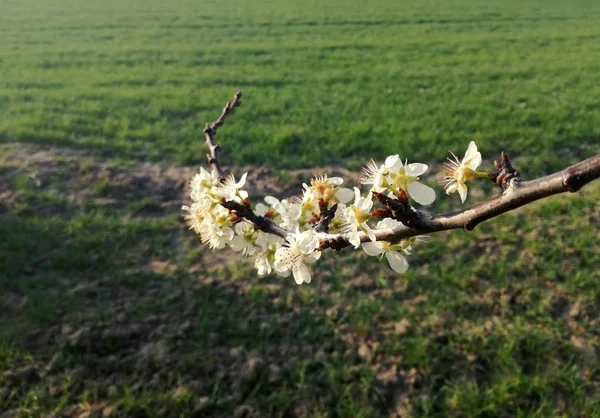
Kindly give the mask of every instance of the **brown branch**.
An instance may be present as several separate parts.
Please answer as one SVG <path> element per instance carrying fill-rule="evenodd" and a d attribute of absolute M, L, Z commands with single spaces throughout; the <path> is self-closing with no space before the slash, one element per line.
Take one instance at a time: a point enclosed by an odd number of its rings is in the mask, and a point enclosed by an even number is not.
<path fill-rule="evenodd" d="M 222 113 L 218 119 L 210 125 L 207 123 L 204 130 L 206 140 L 206 144 L 209 149 L 209 153 L 207 156 L 208 161 L 212 168 L 212 174 L 220 180 L 225 179 L 225 174 L 220 165 L 219 157 L 221 149 L 219 145 L 214 142 L 214 137 L 217 133 L 218 128 L 224 124 L 226 118 L 235 108 L 240 106 L 241 104 L 242 91 L 238 91 L 234 96 L 233 102 L 228 101 L 223 109 Z"/>
<path fill-rule="evenodd" d="M 586 184 L 600 177 L 600 154 L 587 159 L 556 173 L 535 180 L 525 181 L 519 176 L 519 172 L 513 168 L 507 154 L 502 152 L 500 162 L 495 161 L 496 173 L 489 174 L 490 179 L 503 187 L 504 191 L 501 195 L 462 211 L 436 216 L 431 216 L 410 207 L 404 195 L 397 195 L 398 202 L 383 195 L 373 194 L 387 207 L 386 214 L 391 214 L 394 219 L 401 221 L 404 225 L 393 229 L 375 231 L 377 241 L 386 241 L 394 243 L 411 237 L 454 229 L 473 230 L 478 224 L 533 202 L 559 193 L 576 192 Z M 221 179 L 225 177 L 219 163 L 219 146 L 215 144 L 214 137 L 218 127 L 222 126 L 226 118 L 234 108 L 240 106 L 241 91 L 235 94 L 234 101 L 227 103 L 219 119 L 204 130 L 210 153 L 207 157 L 214 173 Z M 256 225 L 261 231 L 285 238 L 294 232 L 278 226 L 270 218 L 256 215 L 248 205 L 229 201 L 220 204 Z M 321 216 L 315 232 L 321 243 L 320 250 L 331 249 L 340 250 L 350 245 L 344 234 L 330 234 L 326 232 L 330 221 L 335 213 L 335 206 L 327 211 L 325 206 L 321 211 Z M 361 242 L 371 241 L 366 234 L 361 234 Z"/>
<path fill-rule="evenodd" d="M 432 217 L 420 212 L 415 212 L 419 222 L 419 228 L 400 227 L 393 230 L 382 230 L 375 233 L 378 241 L 398 242 L 409 237 L 454 229 L 472 230 L 480 223 L 533 202 L 556 194 L 568 192 L 577 192 L 586 184 L 600 177 L 600 153 L 561 171 L 541 178 L 529 181 L 513 180 L 501 195 L 462 211 Z M 323 240 L 337 240 L 337 236 L 332 235 L 319 237 Z M 367 242 L 369 238 L 363 235 L 360 241 Z"/>
<path fill-rule="evenodd" d="M 393 229 L 375 231 L 377 241 L 386 241 L 394 243 L 411 237 L 454 229 L 472 230 L 480 223 L 533 202 L 556 194 L 568 192 L 577 192 L 586 184 L 600 177 L 600 154 L 555 173 L 532 181 L 522 181 L 515 178 L 501 195 L 465 210 L 437 216 L 431 216 L 419 211 L 412 212 L 409 220 L 403 220 L 414 227 L 403 226 Z M 278 226 L 271 219 L 258 216 L 249 207 L 233 202 L 226 202 L 221 204 L 258 226 L 263 232 L 274 234 L 284 238 L 294 233 Z M 330 249 L 340 250 L 350 245 L 344 234 L 332 234 L 316 231 L 316 235 L 321 243 L 321 250 Z M 367 235 L 361 234 L 361 242 L 371 241 Z"/>

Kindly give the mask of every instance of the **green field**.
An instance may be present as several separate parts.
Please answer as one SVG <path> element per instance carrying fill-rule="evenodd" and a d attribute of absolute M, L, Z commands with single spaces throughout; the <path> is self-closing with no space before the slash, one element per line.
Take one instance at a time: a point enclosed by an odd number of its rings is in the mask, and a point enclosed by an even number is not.
<path fill-rule="evenodd" d="M 326 417 L 600 417 L 600 204 L 600 182 L 590 184 L 577 195 L 554 197 L 481 225 L 473 232 L 440 233 L 415 250 L 408 273 L 399 276 L 361 252 L 324 253 L 309 286 L 276 277 L 260 278 L 231 252 L 212 253 L 184 226 L 179 209 L 187 201 L 186 182 L 206 159 L 202 130 L 237 89 L 244 92 L 243 104 L 219 132 L 225 166 L 249 170 L 252 196 L 295 190 L 314 172 L 328 167 L 352 180 L 358 167 L 371 157 L 380 160 L 391 154 L 434 164 L 447 156 L 447 148 L 461 153 L 472 139 L 480 146 L 486 166 L 505 149 L 525 178 L 534 178 L 600 152 L 600 1 L 358 0 L 224 0 L 219 2 L 138 0 L 5 0 L 0 3 L 0 416 Z M 499 192 L 481 183 L 471 191 L 471 204 Z M 456 209 L 457 196 L 446 197 L 440 189 L 437 208 Z"/>
<path fill-rule="evenodd" d="M 280 167 L 334 163 L 357 167 L 368 157 L 381 158 L 398 151 L 416 159 L 439 160 L 448 148 L 459 149 L 469 140 L 530 154 L 535 169 L 557 168 L 563 158 L 546 156 L 548 149 L 568 149 L 581 157 L 583 146 L 597 144 L 600 133 L 599 83 L 600 61 L 600 5 L 596 0 L 559 2 L 537 1 L 401 1 L 379 0 L 367 6 L 361 1 L 330 1 L 326 8 L 316 1 L 263 1 L 177 2 L 118 0 L 77 2 L 54 0 L 47 1 L 7 0 L 0 7 L 0 109 L 5 115 L 0 122 L 0 137 L 4 143 L 17 140 L 83 148 L 100 155 L 128 159 L 168 160 L 196 164 L 204 161 L 204 148 L 198 139 L 202 125 L 234 90 L 243 89 L 250 101 L 227 134 L 228 154 L 232 160 Z"/>

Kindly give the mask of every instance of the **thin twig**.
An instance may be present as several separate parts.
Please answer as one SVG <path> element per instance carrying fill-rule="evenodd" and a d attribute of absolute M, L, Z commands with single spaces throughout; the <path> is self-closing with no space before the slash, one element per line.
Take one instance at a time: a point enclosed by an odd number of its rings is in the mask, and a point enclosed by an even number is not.
<path fill-rule="evenodd" d="M 217 133 L 218 128 L 224 124 L 226 118 L 235 108 L 240 106 L 241 104 L 242 91 L 238 91 L 234 96 L 232 103 L 228 101 L 223 109 L 222 113 L 218 119 L 210 125 L 207 123 L 204 130 L 207 146 L 209 149 L 209 153 L 207 156 L 208 161 L 211 166 L 213 175 L 214 176 L 221 180 L 225 178 L 225 174 L 222 168 L 221 168 L 219 159 L 221 147 L 214 142 L 214 137 Z"/>

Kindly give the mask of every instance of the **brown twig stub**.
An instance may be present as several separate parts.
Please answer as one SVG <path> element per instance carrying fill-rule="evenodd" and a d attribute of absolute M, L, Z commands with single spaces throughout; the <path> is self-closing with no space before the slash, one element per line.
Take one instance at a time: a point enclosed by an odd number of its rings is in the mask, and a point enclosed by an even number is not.
<path fill-rule="evenodd" d="M 392 214 L 391 210 L 388 208 L 378 207 L 380 208 L 376 208 L 372 211 L 371 216 L 375 218 L 379 218 L 383 219 L 385 218 L 389 218 L 393 215 Z"/>
<path fill-rule="evenodd" d="M 339 235 L 333 238 L 328 238 L 320 240 L 320 244 L 319 251 L 323 251 L 327 249 L 331 249 L 337 251 L 339 251 L 351 245 L 343 236 Z"/>
<path fill-rule="evenodd" d="M 497 172 L 489 174 L 489 178 L 496 183 L 505 190 L 509 187 L 512 179 L 523 180 L 520 176 L 518 171 L 514 169 L 510 161 L 508 154 L 502 151 L 500 161 L 494 160 L 494 166 Z"/>
<path fill-rule="evenodd" d="M 327 204 L 323 205 L 320 204 L 320 218 L 317 222 L 314 228 L 315 232 L 328 232 L 330 223 L 335 216 L 338 206 L 338 204 L 334 204 L 330 209 L 327 209 Z"/>
<path fill-rule="evenodd" d="M 219 118 L 211 124 L 207 123 L 204 130 L 207 146 L 209 149 L 209 154 L 207 154 L 208 163 L 211 165 L 212 172 L 214 176 L 221 180 L 225 178 L 225 174 L 220 164 L 220 160 L 219 160 L 221 148 L 218 144 L 215 143 L 214 138 L 217 133 L 218 128 L 224 124 L 227 117 L 237 107 L 241 106 L 242 91 L 238 91 L 234 96 L 233 101 L 228 101 L 225 106 Z"/>

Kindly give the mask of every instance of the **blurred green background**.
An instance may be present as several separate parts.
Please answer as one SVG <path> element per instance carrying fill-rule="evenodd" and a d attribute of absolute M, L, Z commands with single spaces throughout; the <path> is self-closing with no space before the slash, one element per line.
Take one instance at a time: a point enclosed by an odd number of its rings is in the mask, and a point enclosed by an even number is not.
<path fill-rule="evenodd" d="M 244 91 L 243 103 L 219 133 L 225 166 L 249 171 L 252 195 L 284 195 L 324 168 L 343 175 L 353 185 L 359 167 L 372 157 L 379 161 L 390 154 L 431 164 L 435 175 L 449 148 L 460 155 L 472 139 L 480 146 L 487 167 L 505 149 L 526 178 L 547 174 L 600 152 L 600 3 L 593 0 L 549 1 L 409 0 L 343 1 L 284 0 L 163 1 L 153 0 L 5 0 L 0 3 L 0 363 L 0 409 L 8 416 L 85 416 L 474 417 L 600 417 L 598 342 L 600 186 L 592 183 L 576 195 L 555 197 L 488 222 L 472 233 L 457 231 L 432 237 L 429 244 L 416 247 L 408 273 L 398 277 L 385 264 L 357 253 L 325 254 L 308 286 L 275 277 L 260 278 L 231 252 L 211 253 L 182 224 L 178 208 L 187 201 L 185 185 L 206 157 L 202 131 L 237 89 Z M 499 192 L 481 182 L 470 190 L 471 204 Z M 441 190 L 434 211 L 457 209 L 457 196 L 446 197 Z"/>

